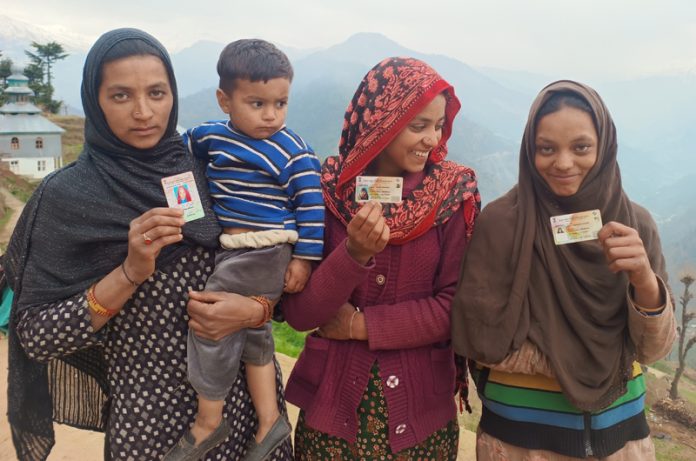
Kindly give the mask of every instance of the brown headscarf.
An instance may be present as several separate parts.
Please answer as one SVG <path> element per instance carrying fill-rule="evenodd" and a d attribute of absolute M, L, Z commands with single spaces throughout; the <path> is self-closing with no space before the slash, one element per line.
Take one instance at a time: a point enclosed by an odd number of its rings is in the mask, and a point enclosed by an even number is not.
<path fill-rule="evenodd" d="M 625 391 L 626 381 L 630 379 L 635 350 L 627 331 L 627 277 L 624 273 L 612 274 L 597 240 L 559 246 L 554 245 L 550 224 L 550 216 L 599 209 L 604 223 L 616 221 L 637 229 L 643 241 L 653 269 L 660 277 L 665 277 L 664 261 L 655 224 L 644 209 L 630 202 L 622 188 L 619 168 L 616 161 L 617 149 L 615 126 L 603 101 L 593 89 L 573 81 L 558 81 L 542 89 L 531 107 L 521 146 L 518 184 L 504 196 L 487 206 L 478 219 L 476 230 L 464 260 L 458 289 L 452 306 L 453 344 L 458 354 L 486 363 L 498 363 L 528 339 L 548 357 L 564 394 L 578 408 L 591 411 L 606 407 Z M 538 111 L 551 96 L 559 92 L 572 93 L 587 101 L 592 110 L 598 137 L 598 158 L 577 193 L 568 197 L 559 197 L 553 194 L 534 166 L 536 121 Z"/>
<path fill-rule="evenodd" d="M 363 173 L 370 164 L 397 135 L 440 93 L 446 97 L 445 120 L 440 141 L 430 152 L 424 180 L 400 204 L 384 204 L 384 215 L 390 230 L 390 244 L 403 244 L 423 234 L 433 227 L 445 223 L 463 204 L 467 233 L 473 232 L 473 223 L 481 206 L 474 172 L 470 168 L 444 160 L 447 153 L 447 141 L 451 135 L 453 121 L 461 106 L 451 85 L 426 63 L 412 58 L 393 57 L 385 59 L 374 67 L 365 75 L 345 113 L 338 156 L 327 158 L 322 170 L 322 187 L 327 208 L 346 226 L 363 204 L 355 202 L 355 177 Z"/>

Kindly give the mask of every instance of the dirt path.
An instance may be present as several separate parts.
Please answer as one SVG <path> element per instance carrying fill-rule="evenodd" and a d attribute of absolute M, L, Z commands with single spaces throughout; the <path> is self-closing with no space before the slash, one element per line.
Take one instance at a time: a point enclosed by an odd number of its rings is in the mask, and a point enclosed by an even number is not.
<path fill-rule="evenodd" d="M 671 377 L 665 373 L 653 367 L 647 367 L 648 372 L 650 373 L 656 377 L 662 379 L 671 379 Z"/>
<path fill-rule="evenodd" d="M 12 214 L 9 220 L 0 231 L 0 244 L 6 246 L 10 238 L 24 206 L 24 203 L 19 200 L 6 189 L 4 188 L 0 188 L 0 193 L 4 199 L 6 207 L 10 209 Z"/>

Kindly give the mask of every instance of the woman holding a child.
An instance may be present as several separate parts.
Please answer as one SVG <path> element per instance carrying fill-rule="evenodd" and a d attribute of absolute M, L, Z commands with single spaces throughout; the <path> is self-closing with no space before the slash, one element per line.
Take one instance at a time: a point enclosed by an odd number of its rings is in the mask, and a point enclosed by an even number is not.
<path fill-rule="evenodd" d="M 171 63 L 164 47 L 150 35 L 134 29 L 119 29 L 104 34 L 89 51 L 83 72 L 82 97 L 86 117 L 84 149 L 77 161 L 45 179 L 28 202 L 8 248 L 5 261 L 10 282 L 16 294 L 11 319 L 9 366 L 9 419 L 19 460 L 46 459 L 54 442 L 52 420 L 82 428 L 106 431 L 104 458 L 124 460 L 159 459 L 188 430 L 196 410 L 196 394 L 186 379 L 186 339 L 189 324 L 200 337 L 215 339 L 264 321 L 265 311 L 262 303 L 233 293 L 200 292 L 213 268 L 219 228 L 210 208 L 203 166 L 188 154 L 177 131 L 177 91 Z M 227 396 L 223 411 L 231 426 L 230 436 L 207 455 L 206 459 L 239 459 L 254 436 L 256 420 L 242 372 Z M 168 208 L 160 179 L 193 170 L 205 211 L 205 217 L 185 223 L 180 209 Z M 273 459 L 291 459 L 291 447 L 287 441 L 274 450 Z M 279 372 L 275 373 L 279 405 L 285 411 Z"/>
<path fill-rule="evenodd" d="M 284 314 L 289 324 L 300 330 L 317 329 L 308 338 L 287 385 L 287 398 L 302 409 L 295 434 L 296 459 L 456 459 L 458 432 L 454 400 L 455 366 L 450 345 L 450 304 L 455 288 L 461 257 L 470 238 L 480 202 L 473 170 L 444 160 L 453 121 L 460 107 L 452 87 L 424 62 L 408 58 L 389 58 L 376 65 L 363 79 L 346 111 L 338 156 L 327 159 L 322 172 L 322 185 L 327 208 L 324 261 L 316 268 L 304 290 L 283 300 Z M 358 202 L 356 195 L 356 176 L 400 177 L 403 181 L 402 201 L 394 203 Z"/>

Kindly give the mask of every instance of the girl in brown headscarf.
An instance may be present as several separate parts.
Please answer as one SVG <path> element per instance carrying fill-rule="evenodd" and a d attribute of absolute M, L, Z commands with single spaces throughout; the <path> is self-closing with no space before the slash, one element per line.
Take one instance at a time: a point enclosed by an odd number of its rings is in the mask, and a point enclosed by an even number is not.
<path fill-rule="evenodd" d="M 561 459 L 595 457 L 601 459 L 654 459 L 654 452 L 644 414 L 645 383 L 638 364 L 656 360 L 668 352 L 674 338 L 674 320 L 658 233 L 649 212 L 629 200 L 621 186 L 615 129 L 611 116 L 598 94 L 586 85 L 561 80 L 544 88 L 532 104 L 521 147 L 518 184 L 506 195 L 487 206 L 478 220 L 477 229 L 465 258 L 453 307 L 453 342 L 456 352 L 478 362 L 474 375 L 484 407 L 476 446 L 479 460 Z M 603 223 L 596 239 L 556 246 L 551 217 L 599 209 Z"/>

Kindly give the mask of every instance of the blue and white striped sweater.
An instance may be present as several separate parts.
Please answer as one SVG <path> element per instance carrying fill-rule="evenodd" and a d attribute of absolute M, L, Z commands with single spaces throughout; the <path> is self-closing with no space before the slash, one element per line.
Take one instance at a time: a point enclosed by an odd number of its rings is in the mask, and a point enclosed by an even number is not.
<path fill-rule="evenodd" d="M 208 160 L 207 175 L 214 211 L 222 227 L 238 227 L 256 230 L 279 229 L 297 230 L 299 237 L 294 249 L 294 258 L 321 260 L 323 247 L 324 207 L 320 182 L 320 163 L 310 146 L 299 136 L 286 127 L 266 139 L 253 139 L 232 128 L 228 121 L 207 122 L 184 133 L 184 140 L 190 152 L 194 155 Z"/>

